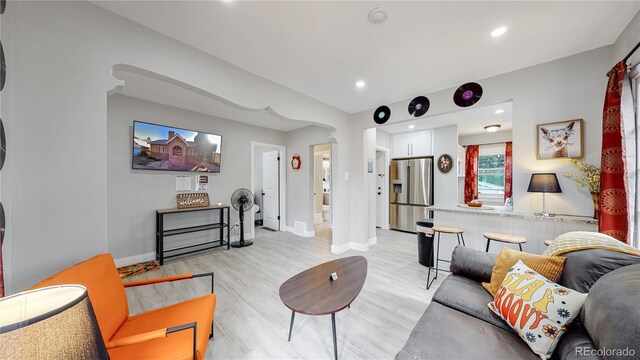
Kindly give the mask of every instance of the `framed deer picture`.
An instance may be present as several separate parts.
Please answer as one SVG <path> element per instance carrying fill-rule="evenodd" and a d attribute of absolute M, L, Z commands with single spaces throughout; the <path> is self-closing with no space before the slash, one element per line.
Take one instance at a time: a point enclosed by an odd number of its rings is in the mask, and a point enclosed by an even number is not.
<path fill-rule="evenodd" d="M 555 159 L 582 158 L 584 153 L 584 123 L 582 119 L 571 120 L 537 125 L 537 160 Z"/>

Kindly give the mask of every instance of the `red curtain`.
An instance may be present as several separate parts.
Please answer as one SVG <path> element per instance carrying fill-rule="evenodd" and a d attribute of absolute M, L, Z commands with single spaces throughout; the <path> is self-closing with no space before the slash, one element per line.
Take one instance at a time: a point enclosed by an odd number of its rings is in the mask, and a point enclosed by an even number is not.
<path fill-rule="evenodd" d="M 609 235 L 625 243 L 629 243 L 628 228 L 628 192 L 626 184 L 626 170 L 624 144 L 624 130 L 621 113 L 622 82 L 624 78 L 626 69 L 625 63 L 621 60 L 609 73 L 609 77 L 603 110 L 601 166 L 600 201 L 599 232 Z"/>
<path fill-rule="evenodd" d="M 512 196 L 512 142 L 506 142 L 505 153 L 505 184 L 504 199 L 511 198 Z"/>
<path fill-rule="evenodd" d="M 4 277 L 3 273 L 2 254 L 2 234 L 0 231 L 0 298 L 4 297 Z"/>
<path fill-rule="evenodd" d="M 465 172 L 465 180 L 464 195 L 465 203 L 478 198 L 478 165 L 479 149 L 479 145 L 468 145 L 466 149 Z"/>

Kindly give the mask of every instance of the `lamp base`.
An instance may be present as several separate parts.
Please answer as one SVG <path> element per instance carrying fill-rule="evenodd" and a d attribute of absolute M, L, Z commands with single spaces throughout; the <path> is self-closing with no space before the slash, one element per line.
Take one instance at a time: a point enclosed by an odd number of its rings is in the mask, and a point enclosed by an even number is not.
<path fill-rule="evenodd" d="M 534 215 L 539 216 L 550 217 L 554 217 L 555 215 L 556 214 L 552 214 L 545 212 L 538 212 L 534 213 Z"/>

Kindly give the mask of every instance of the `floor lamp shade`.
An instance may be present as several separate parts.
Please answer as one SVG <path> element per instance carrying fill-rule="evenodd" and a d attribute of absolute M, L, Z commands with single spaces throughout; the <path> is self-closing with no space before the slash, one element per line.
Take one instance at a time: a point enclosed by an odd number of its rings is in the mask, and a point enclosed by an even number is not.
<path fill-rule="evenodd" d="M 96 320 L 95 315 L 86 288 L 80 285 L 61 285 L 31 290 L 0 299 L 0 347 L 0 359 L 109 359 L 108 354 Z"/>

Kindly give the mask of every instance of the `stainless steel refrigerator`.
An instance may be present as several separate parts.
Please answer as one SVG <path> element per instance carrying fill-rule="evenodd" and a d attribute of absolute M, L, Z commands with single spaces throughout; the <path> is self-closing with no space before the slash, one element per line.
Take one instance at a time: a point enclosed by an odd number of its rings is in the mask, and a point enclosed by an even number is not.
<path fill-rule="evenodd" d="M 433 205 L 433 157 L 416 157 L 414 158 L 400 158 L 391 160 L 390 171 L 390 227 L 393 229 L 410 232 L 415 232 L 416 228 L 416 221 L 426 219 L 432 218 L 432 212 L 427 210 L 427 206 Z"/>

